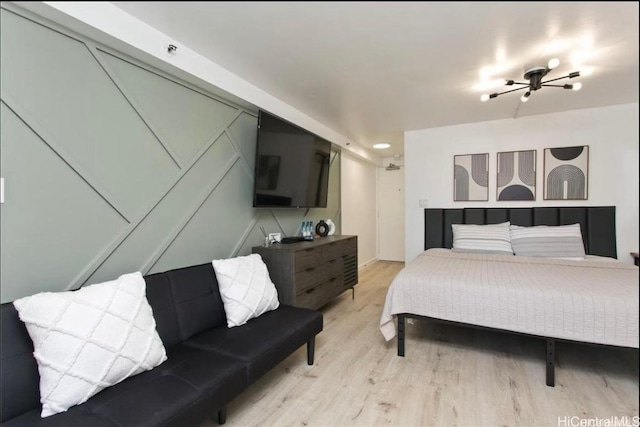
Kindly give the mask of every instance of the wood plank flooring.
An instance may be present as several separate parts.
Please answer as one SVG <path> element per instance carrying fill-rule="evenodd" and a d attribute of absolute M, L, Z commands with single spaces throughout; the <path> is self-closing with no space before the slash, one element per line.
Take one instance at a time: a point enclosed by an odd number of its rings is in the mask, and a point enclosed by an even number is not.
<path fill-rule="evenodd" d="M 323 308 L 325 329 L 316 338 L 315 366 L 306 365 L 306 347 L 301 348 L 235 399 L 228 407 L 227 426 L 517 426 L 571 426 L 592 419 L 621 419 L 626 416 L 630 426 L 639 413 L 639 382 L 638 351 L 568 343 L 557 343 L 556 387 L 545 386 L 544 341 L 540 339 L 461 327 L 416 319 L 407 326 L 406 358 L 396 356 L 396 341 L 385 342 L 378 328 L 387 289 L 396 273 L 403 267 L 402 263 L 378 261 L 362 270 L 354 301 L 348 291 Z M 203 427 L 217 426 L 213 419 Z"/>

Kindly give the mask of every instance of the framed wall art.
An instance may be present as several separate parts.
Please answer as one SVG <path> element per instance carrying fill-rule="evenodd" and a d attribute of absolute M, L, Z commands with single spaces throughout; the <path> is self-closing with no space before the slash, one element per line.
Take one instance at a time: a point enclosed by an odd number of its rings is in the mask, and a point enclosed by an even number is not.
<path fill-rule="evenodd" d="M 521 200 L 534 201 L 536 198 L 536 150 L 497 152 L 497 159 L 496 201 L 517 201 Z"/>
<path fill-rule="evenodd" d="M 549 148 L 544 149 L 544 200 L 587 200 L 588 196 L 588 176 L 589 146 L 575 146 L 571 147 Z"/>
<path fill-rule="evenodd" d="M 488 173 L 489 153 L 479 154 L 454 155 L 454 180 L 453 184 L 454 190 L 453 197 L 454 201 L 488 201 Z"/>

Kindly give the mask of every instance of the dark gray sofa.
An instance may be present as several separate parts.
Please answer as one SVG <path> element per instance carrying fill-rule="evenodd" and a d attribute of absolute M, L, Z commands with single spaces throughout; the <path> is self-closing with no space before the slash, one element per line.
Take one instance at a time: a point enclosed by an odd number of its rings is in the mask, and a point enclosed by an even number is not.
<path fill-rule="evenodd" d="M 153 310 L 158 332 L 167 351 L 168 360 L 154 369 L 130 378 L 97 394 L 81 405 L 70 408 L 67 412 L 40 419 L 39 377 L 31 340 L 13 305 L 9 303 L 1 305 L 1 344 L 0 391 L 2 425 L 7 427 L 22 426 L 183 426 L 197 425 L 217 414 L 219 423 L 224 423 L 226 418 L 226 404 L 289 355 L 306 343 L 308 364 L 313 365 L 315 336 L 324 328 L 322 314 L 317 311 L 281 305 L 278 309 L 266 313 L 239 327 L 227 328 L 226 317 L 212 264 L 204 264 L 145 276 L 147 287 L 147 298 Z"/>

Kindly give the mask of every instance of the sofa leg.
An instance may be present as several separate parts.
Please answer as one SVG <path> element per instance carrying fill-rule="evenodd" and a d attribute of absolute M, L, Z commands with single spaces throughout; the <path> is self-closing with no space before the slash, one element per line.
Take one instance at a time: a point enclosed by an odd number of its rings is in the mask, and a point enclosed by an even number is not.
<path fill-rule="evenodd" d="M 314 363 L 314 358 L 315 340 L 315 336 L 307 342 L 307 353 L 308 365 L 313 365 Z"/>
<path fill-rule="evenodd" d="M 226 422 L 226 407 L 224 407 L 218 411 L 218 424 L 221 425 L 225 424 Z"/>

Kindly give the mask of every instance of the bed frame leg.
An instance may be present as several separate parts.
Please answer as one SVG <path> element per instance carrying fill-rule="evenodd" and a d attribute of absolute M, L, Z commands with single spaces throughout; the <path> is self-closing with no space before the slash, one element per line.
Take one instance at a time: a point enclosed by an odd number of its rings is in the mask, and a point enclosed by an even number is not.
<path fill-rule="evenodd" d="M 546 342 L 546 385 L 551 387 L 555 387 L 555 375 L 554 371 L 555 363 L 555 340 L 547 337 Z"/>
<path fill-rule="evenodd" d="M 398 347 L 397 352 L 398 350 L 398 356 L 405 357 L 405 316 L 406 315 L 402 314 L 397 315 L 398 327 L 398 332 L 397 343 Z"/>

